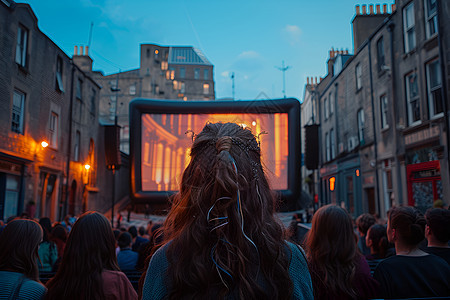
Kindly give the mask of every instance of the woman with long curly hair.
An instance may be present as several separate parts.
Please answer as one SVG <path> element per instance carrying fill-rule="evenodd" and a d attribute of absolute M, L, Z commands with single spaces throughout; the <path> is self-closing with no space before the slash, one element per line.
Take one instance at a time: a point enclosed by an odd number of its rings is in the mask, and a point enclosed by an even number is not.
<path fill-rule="evenodd" d="M 40 225 L 33 220 L 17 219 L 8 223 L 4 229 L 0 234 L 0 299 L 17 299 L 32 300 L 43 299 L 46 293 L 46 287 L 40 283 L 37 263 L 39 258 L 38 253 L 38 249 L 43 237 L 43 231 Z"/>
<path fill-rule="evenodd" d="M 97 212 L 86 212 L 76 221 L 69 235 L 60 265 L 56 274 L 47 284 L 48 292 L 46 299 L 51 300 L 55 299 L 76 300 L 80 299 L 91 300 L 121 299 L 125 300 L 132 299 L 137 299 L 137 295 L 125 274 L 121 272 L 118 266 L 115 251 L 115 240 L 112 228 L 108 220 L 101 214 Z"/>
<path fill-rule="evenodd" d="M 410 207 L 397 207 L 391 209 L 388 213 L 387 234 L 389 242 L 394 243 L 396 251 L 396 255 L 388 258 L 379 263 L 374 273 L 374 277 L 380 282 L 380 293 L 379 297 L 388 298 L 411 298 L 434 297 L 450 297 L 450 265 L 443 259 L 437 256 L 425 252 L 418 248 L 425 237 L 425 229 L 426 221 L 422 213 L 417 209 Z"/>
<path fill-rule="evenodd" d="M 233 123 L 208 123 L 195 138 L 190 154 L 191 160 L 183 174 L 179 193 L 174 197 L 171 209 L 164 224 L 164 245 L 155 252 L 150 261 L 143 288 L 143 299 L 312 299 L 312 287 L 306 261 L 299 247 L 285 241 L 282 226 L 276 221 L 274 214 L 276 202 L 261 165 L 259 145 L 251 131 Z"/>
<path fill-rule="evenodd" d="M 335 205 L 327 205 L 320 208 L 314 215 L 312 221 L 312 226 L 307 238 L 306 245 L 307 256 L 313 283 L 315 299 L 365 299 L 370 298 L 376 295 L 377 283 L 372 277 L 370 273 L 370 269 L 366 260 L 359 252 L 357 246 L 357 237 L 354 232 L 351 218 L 345 209 Z"/>

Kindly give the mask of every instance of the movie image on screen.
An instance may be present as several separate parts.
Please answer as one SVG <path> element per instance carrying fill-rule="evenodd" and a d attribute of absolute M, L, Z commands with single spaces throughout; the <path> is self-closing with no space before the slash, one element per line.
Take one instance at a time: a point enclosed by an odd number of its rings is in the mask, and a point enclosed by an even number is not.
<path fill-rule="evenodd" d="M 172 195 L 178 191 L 183 171 L 189 163 L 190 157 L 189 152 L 196 134 L 200 134 L 206 123 L 233 122 L 252 131 L 260 145 L 262 165 L 272 190 L 276 190 L 283 200 L 293 199 L 299 197 L 300 163 L 299 155 L 300 147 L 300 124 L 299 101 L 295 99 L 282 99 L 251 101 L 187 101 L 136 99 L 130 103 L 130 132 L 131 196 L 135 203 L 165 202 Z"/>

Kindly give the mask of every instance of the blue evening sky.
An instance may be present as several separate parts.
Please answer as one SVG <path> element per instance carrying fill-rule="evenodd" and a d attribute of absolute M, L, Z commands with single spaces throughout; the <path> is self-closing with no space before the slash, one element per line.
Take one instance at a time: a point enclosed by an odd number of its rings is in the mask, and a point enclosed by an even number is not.
<path fill-rule="evenodd" d="M 139 51 L 141 43 L 151 43 L 167 46 L 192 46 L 201 49 L 214 66 L 214 73 L 216 98 L 232 97 L 231 71 L 235 73 L 235 91 L 236 99 L 253 99 L 263 92 L 271 98 L 283 98 L 283 74 L 277 67 L 282 67 L 282 60 L 289 68 L 286 72 L 286 96 L 302 99 L 307 76 L 326 76 L 326 62 L 330 48 L 347 49 L 353 54 L 351 21 L 355 15 L 355 6 L 365 4 L 380 4 L 387 3 L 389 13 L 394 0 L 364 2 L 352 0 L 280 0 L 276 1 L 256 0 L 229 0 L 223 1 L 209 0 L 72 0 L 17 0 L 30 4 L 38 19 L 38 27 L 71 57 L 75 46 L 88 45 L 90 25 L 93 21 L 92 39 L 90 46 L 90 54 L 94 61 L 94 70 L 101 70 L 107 74 L 139 68 Z"/>

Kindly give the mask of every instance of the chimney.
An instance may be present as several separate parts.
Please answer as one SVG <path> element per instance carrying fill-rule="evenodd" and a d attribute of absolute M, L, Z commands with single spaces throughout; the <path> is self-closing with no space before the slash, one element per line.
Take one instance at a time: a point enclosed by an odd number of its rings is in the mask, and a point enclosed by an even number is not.
<path fill-rule="evenodd" d="M 391 5 L 391 10 L 392 14 L 394 11 L 395 13 L 396 7 L 395 3 Z"/>
<path fill-rule="evenodd" d="M 370 6 L 369 4 L 370 15 L 373 15 L 374 13 L 374 7 L 372 3 Z"/>
<path fill-rule="evenodd" d="M 376 28 L 385 20 L 386 16 L 382 14 L 378 13 L 380 9 L 380 6 L 376 6 L 377 13 L 374 12 L 374 5 L 371 3 L 367 9 L 367 5 L 362 5 L 362 13 L 354 17 L 352 21 L 353 39 L 353 52 L 356 53 L 359 48 L 367 39 L 373 32 L 374 28 Z"/>
<path fill-rule="evenodd" d="M 360 15 L 360 6 L 358 5 L 355 6 L 356 14 L 356 15 Z"/>
<path fill-rule="evenodd" d="M 84 72 L 92 72 L 92 67 L 93 61 L 89 56 L 89 52 L 88 54 L 89 47 L 87 46 L 75 46 L 74 49 L 74 55 L 72 58 L 74 63 Z M 78 47 L 80 50 L 80 52 L 78 52 Z"/>
<path fill-rule="evenodd" d="M 309 79 L 309 77 L 307 77 L 307 85 L 309 85 L 310 84 Z"/>
<path fill-rule="evenodd" d="M 78 48 L 75 44 L 74 49 L 74 55 L 78 55 Z"/>
<path fill-rule="evenodd" d="M 383 4 L 383 14 L 387 14 L 388 13 L 387 10 L 387 4 Z"/>
<path fill-rule="evenodd" d="M 317 84 L 317 77 L 315 77 L 315 84 Z"/>
<path fill-rule="evenodd" d="M 376 4 L 376 14 L 380 14 L 381 13 L 381 9 L 380 4 Z"/>
<path fill-rule="evenodd" d="M 89 46 L 85 46 L 85 55 L 88 56 L 89 56 L 88 52 Z"/>
<path fill-rule="evenodd" d="M 83 56 L 84 54 L 84 47 L 82 46 L 80 46 L 80 55 Z"/>
<path fill-rule="evenodd" d="M 362 15 L 366 15 L 367 13 L 367 6 L 366 5 L 362 5 Z"/>

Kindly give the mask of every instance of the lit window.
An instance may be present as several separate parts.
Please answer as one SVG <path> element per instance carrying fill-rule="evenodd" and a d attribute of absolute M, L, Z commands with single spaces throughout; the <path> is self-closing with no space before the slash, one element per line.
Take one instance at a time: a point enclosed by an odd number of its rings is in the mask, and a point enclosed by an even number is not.
<path fill-rule="evenodd" d="M 162 61 L 161 64 L 161 70 L 167 70 L 168 68 L 168 62 L 166 61 Z"/>
<path fill-rule="evenodd" d="M 12 131 L 21 134 L 25 133 L 24 132 L 23 124 L 24 112 L 25 94 L 19 91 L 15 90 L 13 96 L 12 116 L 11 129 Z"/>
<path fill-rule="evenodd" d="M 179 70 L 179 77 L 181 78 L 185 78 L 185 71 L 186 71 L 184 67 L 181 67 Z"/>
<path fill-rule="evenodd" d="M 437 18 L 437 7 L 436 0 L 425 0 L 425 8 L 426 28 L 426 34 L 427 38 L 429 38 L 437 33 L 438 29 Z"/>
<path fill-rule="evenodd" d="M 204 69 L 204 80 L 209 80 L 209 70 L 208 69 Z"/>
<path fill-rule="evenodd" d="M 63 82 L 62 78 L 63 74 L 63 62 L 61 57 L 59 56 L 57 57 L 56 68 L 56 89 L 62 92 L 64 92 Z"/>
<path fill-rule="evenodd" d="M 174 80 L 175 75 L 175 71 L 172 67 L 167 71 L 166 72 L 166 79 L 169 80 Z"/>
<path fill-rule="evenodd" d="M 408 6 L 403 9 L 403 27 L 404 41 L 405 53 L 407 53 L 414 49 L 416 45 L 415 32 L 415 27 L 414 6 L 414 2 L 411 2 Z"/>
<path fill-rule="evenodd" d="M 129 94 L 131 95 L 135 95 L 136 93 L 136 85 L 131 85 L 129 88 Z"/>
<path fill-rule="evenodd" d="M 209 84 L 205 83 L 203 85 L 203 94 L 209 94 Z"/>
<path fill-rule="evenodd" d="M 365 144 L 364 129 L 365 125 L 365 121 L 364 110 L 362 109 L 360 109 L 357 114 L 358 130 L 358 135 L 361 146 Z"/>
<path fill-rule="evenodd" d="M 420 102 L 418 89 L 417 76 L 416 72 L 411 74 L 405 77 L 406 95 L 407 104 L 408 112 L 408 125 L 415 125 L 420 123 Z"/>
<path fill-rule="evenodd" d="M 357 64 L 355 68 L 356 84 L 356 89 L 359 90 L 362 88 L 362 69 L 360 64 Z"/>
<path fill-rule="evenodd" d="M 194 68 L 194 79 L 198 80 L 200 76 L 200 69 L 196 68 L 195 70 Z"/>
<path fill-rule="evenodd" d="M 49 129 L 49 146 L 51 146 L 53 148 L 57 148 L 58 146 L 58 114 L 52 111 L 50 116 Z"/>
<path fill-rule="evenodd" d="M 442 82 L 440 68 L 439 60 L 434 60 L 434 61 L 426 65 L 427 77 L 427 86 L 428 100 L 430 112 L 430 117 L 438 116 L 442 115 L 444 110 L 443 106 L 442 87 Z"/>
<path fill-rule="evenodd" d="M 386 95 L 384 95 L 380 97 L 380 101 L 381 123 L 381 128 L 384 129 L 388 127 L 387 114 L 388 116 L 388 106 L 387 99 Z"/>
<path fill-rule="evenodd" d="M 385 58 L 384 45 L 384 41 L 382 36 L 377 42 L 377 62 L 378 72 L 384 71 L 383 70 L 383 66 L 385 66 Z"/>
<path fill-rule="evenodd" d="M 20 26 L 19 25 L 17 35 L 16 54 L 15 59 L 16 63 L 23 67 L 26 67 L 27 61 L 26 62 L 27 56 L 27 48 L 28 30 L 24 28 L 26 27 Z"/>

